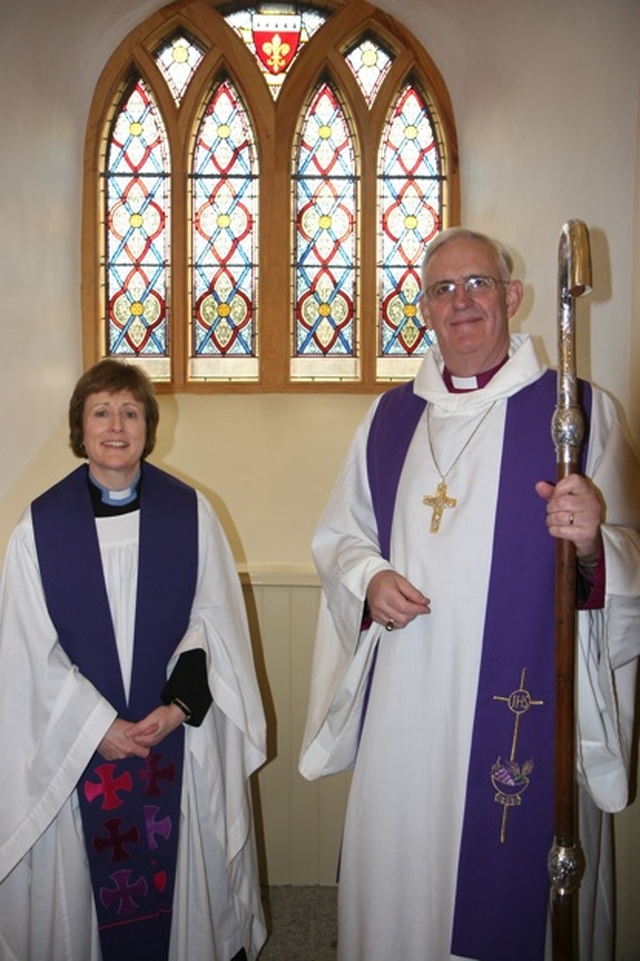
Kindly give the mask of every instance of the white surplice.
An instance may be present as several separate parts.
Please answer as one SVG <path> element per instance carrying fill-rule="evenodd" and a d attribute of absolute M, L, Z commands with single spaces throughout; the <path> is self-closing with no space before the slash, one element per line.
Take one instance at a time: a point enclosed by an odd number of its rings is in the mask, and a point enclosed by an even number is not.
<path fill-rule="evenodd" d="M 544 373 L 529 337 L 512 337 L 510 359 L 483 390 L 460 394 L 448 393 L 441 377 L 442 360 L 436 347 L 428 353 L 415 380 L 414 392 L 429 401 L 433 451 L 457 506 L 445 509 L 438 534 L 430 534 L 431 509 L 423 504 L 425 494 L 434 494 L 440 480 L 429 447 L 425 411 L 409 446 L 397 493 L 392 531 L 390 564 L 380 556 L 366 467 L 366 442 L 377 400 L 358 430 L 312 543 L 323 587 L 306 728 L 299 770 L 311 780 L 354 765 L 340 861 L 338 961 L 444 961 L 449 958 L 457 869 L 489 576 L 502 446 L 494 438 L 502 436 L 507 399 Z M 579 780 L 585 791 L 583 844 L 590 847 L 590 870 L 610 841 L 595 808 L 615 812 L 627 803 L 636 665 L 640 642 L 640 473 L 617 420 L 613 403 L 595 389 L 587 471 L 605 496 L 608 511 L 603 533 L 606 566 L 605 610 L 581 612 L 578 669 Z M 417 618 L 403 630 L 387 633 L 376 624 L 360 632 L 367 583 L 376 572 L 393 567 L 431 599 L 431 614 Z M 587 873 L 580 896 L 589 914 L 597 913 L 596 939 L 606 941 L 612 913 L 604 889 Z M 360 745 L 358 739 L 369 667 L 376 644 L 378 653 Z"/>
<path fill-rule="evenodd" d="M 117 713 L 68 660 L 48 614 L 40 580 L 31 516 L 28 508 L 10 539 L 2 580 L 0 600 L 0 933 L 0 961 L 100 961 L 93 899 L 75 784 Z M 242 592 L 226 537 L 208 502 L 198 493 L 198 575 L 189 626 L 167 668 L 168 677 L 182 651 L 205 649 L 213 703 L 200 728 L 186 726 L 178 860 L 170 952 L 170 961 L 228 961 L 244 945 L 254 959 L 265 939 L 257 866 L 249 777 L 265 760 L 265 720 L 256 677 Z M 138 557 L 138 511 L 125 515 L 97 520 L 104 572 L 126 690 L 130 680 Z"/>

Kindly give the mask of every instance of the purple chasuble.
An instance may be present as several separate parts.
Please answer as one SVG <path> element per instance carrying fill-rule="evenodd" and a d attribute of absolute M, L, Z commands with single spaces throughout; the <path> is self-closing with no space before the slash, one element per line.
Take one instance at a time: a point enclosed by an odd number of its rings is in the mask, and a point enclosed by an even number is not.
<path fill-rule="evenodd" d="M 556 375 L 550 371 L 508 400 L 503 439 L 495 438 L 503 447 L 482 653 L 467 784 L 451 950 L 453 954 L 485 961 L 541 961 L 544 955 L 549 885 L 546 863 L 553 838 L 555 730 L 555 622 L 554 579 L 555 547 L 545 525 L 546 503 L 535 493 L 534 484 L 544 478 L 554 483 L 558 470 L 549 426 L 556 401 Z M 407 450 L 425 405 L 409 382 L 384 394 L 372 423 L 367 450 L 369 481 L 383 555 L 389 559 L 395 495 Z M 581 404 L 590 412 L 590 387 L 581 381 Z"/>
<path fill-rule="evenodd" d="M 138 721 L 161 704 L 160 694 L 166 682 L 167 664 L 188 626 L 197 578 L 198 548 L 197 503 L 195 491 L 152 465 L 143 463 L 140 493 L 139 559 L 133 659 L 130 695 L 126 701 L 89 490 L 86 466 L 82 466 L 32 503 L 32 514 L 42 582 L 49 612 L 68 657 L 126 720 Z M 96 752 L 77 785 L 104 961 L 165 961 L 168 955 L 178 842 L 184 739 L 182 724 L 144 759 L 136 758 L 108 762 Z"/>

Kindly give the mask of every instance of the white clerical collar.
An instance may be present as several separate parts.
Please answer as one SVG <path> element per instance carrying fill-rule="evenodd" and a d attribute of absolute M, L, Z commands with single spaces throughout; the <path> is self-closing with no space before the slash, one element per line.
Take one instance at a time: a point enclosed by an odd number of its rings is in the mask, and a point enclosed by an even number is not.
<path fill-rule="evenodd" d="M 511 339 L 510 360 L 483 389 L 458 392 L 451 392 L 444 382 L 444 362 L 438 347 L 434 345 L 426 351 L 425 356 L 415 378 L 414 391 L 417 395 L 438 406 L 441 410 L 457 413 L 467 413 L 483 409 L 486 404 L 496 400 L 506 399 L 542 376 L 547 368 L 542 364 L 537 355 L 534 342 L 530 335 L 512 334 Z"/>
<path fill-rule="evenodd" d="M 137 488 L 140 477 L 139 469 L 131 485 L 126 488 L 115 490 L 109 489 L 103 485 L 89 472 L 90 479 L 94 486 L 98 488 L 101 492 L 101 498 L 102 502 L 114 506 L 125 506 L 133 502 L 137 496 Z"/>
<path fill-rule="evenodd" d="M 474 390 L 480 387 L 477 376 L 463 377 L 459 377 L 450 373 L 451 383 L 456 390 Z"/>

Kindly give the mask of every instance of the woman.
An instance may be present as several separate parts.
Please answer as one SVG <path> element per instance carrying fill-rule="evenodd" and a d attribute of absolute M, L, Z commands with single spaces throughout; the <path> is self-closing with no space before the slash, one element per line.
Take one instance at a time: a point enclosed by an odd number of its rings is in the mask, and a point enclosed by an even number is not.
<path fill-rule="evenodd" d="M 240 587 L 227 541 L 207 501 L 192 488 L 145 462 L 155 443 L 159 409 L 147 376 L 134 366 L 109 359 L 97 364 L 79 379 L 69 406 L 70 441 L 74 453 L 88 462 L 32 502 L 10 539 L 0 595 L 0 759 L 0 957 L 25 961 L 129 961 L 234 961 L 255 957 L 264 940 L 248 778 L 265 759 L 265 725 Z"/>

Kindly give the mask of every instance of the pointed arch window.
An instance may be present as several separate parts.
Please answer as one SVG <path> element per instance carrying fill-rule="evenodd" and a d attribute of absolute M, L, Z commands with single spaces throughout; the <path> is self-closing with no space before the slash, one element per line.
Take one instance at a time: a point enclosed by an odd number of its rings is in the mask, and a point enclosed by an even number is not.
<path fill-rule="evenodd" d="M 259 375 L 257 321 L 257 271 L 256 248 L 258 216 L 257 205 L 258 172 L 254 136 L 248 114 L 234 85 L 228 78 L 223 78 L 217 85 L 207 105 L 197 131 L 193 153 L 192 185 L 191 256 L 191 324 L 189 374 L 194 380 L 225 379 L 257 380 Z"/>
<path fill-rule="evenodd" d="M 431 342 L 431 337 L 420 318 L 417 305 L 420 289 L 420 262 L 425 242 L 438 231 L 442 217 L 442 169 L 435 129 L 428 103 L 415 79 L 411 77 L 402 88 L 391 108 L 381 141 L 379 166 L 378 195 L 380 249 L 378 265 L 381 300 L 376 371 L 379 378 L 402 376 L 409 358 L 420 357 Z"/>
<path fill-rule="evenodd" d="M 458 221 L 457 141 L 446 87 L 425 50 L 399 23 L 366 2 L 228 4 L 214 0 L 178 0 L 154 14 L 119 45 L 96 87 L 87 131 L 83 228 L 83 332 L 87 365 L 105 355 L 124 356 L 143 365 L 163 390 L 196 391 L 374 390 L 413 375 L 430 340 L 418 308 L 420 264 L 425 243 L 442 227 Z"/>
<path fill-rule="evenodd" d="M 302 117 L 292 175 L 295 186 L 295 232 L 294 255 L 295 297 L 291 373 L 292 381 L 355 379 L 358 374 L 358 343 L 355 311 L 357 255 L 357 181 L 353 134 L 347 116 L 331 83 L 324 80 L 314 90 Z"/>
<path fill-rule="evenodd" d="M 170 219 L 169 162 L 168 142 L 162 118 L 144 82 L 137 77 L 126 88 L 116 111 L 109 136 L 104 175 L 104 220 L 106 232 L 105 280 L 106 350 L 109 354 L 143 358 L 151 374 L 161 380 L 167 379 L 170 337 L 167 296 L 168 279 L 171 271 L 169 228 Z"/>

